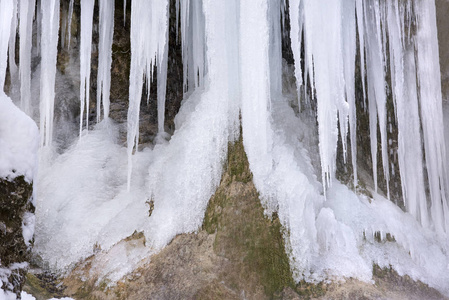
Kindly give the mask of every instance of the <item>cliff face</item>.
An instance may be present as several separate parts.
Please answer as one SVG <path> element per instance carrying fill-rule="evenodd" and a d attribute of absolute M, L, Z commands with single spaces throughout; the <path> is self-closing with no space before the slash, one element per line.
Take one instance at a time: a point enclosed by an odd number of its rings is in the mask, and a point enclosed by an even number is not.
<path fill-rule="evenodd" d="M 11 180 L 0 178 L 0 239 L 1 243 L 0 250 L 0 278 L 3 284 L 1 288 L 6 291 L 11 291 L 19 295 L 25 282 L 28 265 L 31 254 L 31 244 L 27 245 L 24 240 L 23 227 L 33 221 L 34 207 L 30 200 L 32 196 L 32 184 L 26 182 L 23 175 Z"/>

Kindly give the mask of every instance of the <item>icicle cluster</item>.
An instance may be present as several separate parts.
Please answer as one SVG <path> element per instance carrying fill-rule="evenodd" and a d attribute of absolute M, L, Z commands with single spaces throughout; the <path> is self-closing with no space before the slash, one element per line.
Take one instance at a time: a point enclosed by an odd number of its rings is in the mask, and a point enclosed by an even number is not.
<path fill-rule="evenodd" d="M 139 116 L 142 93 L 143 79 L 145 75 L 148 93 L 147 102 L 149 98 L 149 86 L 152 79 L 153 68 L 157 65 L 157 81 L 158 85 L 157 89 L 158 103 L 158 126 L 159 134 L 164 134 L 164 119 L 166 86 L 168 55 L 168 24 L 169 0 L 162 1 L 156 0 L 150 2 L 139 0 L 131 2 L 131 61 L 128 118 L 128 134 L 127 138 L 128 142 L 128 188 L 130 187 L 130 183 L 132 168 L 132 154 L 134 147 L 138 145 L 139 133 Z"/>
<path fill-rule="evenodd" d="M 58 262 L 64 267 L 91 254 L 92 244 L 98 241 L 107 249 L 136 230 L 143 230 L 150 245 L 157 251 L 178 233 L 194 231 L 200 226 L 208 200 L 219 183 L 228 142 L 235 139 L 241 119 L 244 144 L 255 183 L 267 212 L 277 211 L 287 233 L 285 237 L 296 280 L 320 281 L 335 275 L 370 280 L 372 263 L 376 261 L 382 266 L 393 265 L 399 270 L 443 289 L 447 277 L 436 261 L 447 262 L 447 239 L 449 231 L 448 176 L 443 121 L 435 5 L 432 0 L 296 0 L 284 1 L 256 0 L 176 0 L 176 35 L 182 48 L 184 101 L 175 121 L 176 131 L 167 143 L 164 123 L 169 47 L 169 0 L 132 0 L 131 5 L 131 60 L 127 130 L 127 150 L 115 144 L 109 131 L 116 128 L 98 125 L 94 133 L 83 139 L 71 150 L 58 157 L 54 166 L 48 162 L 39 197 L 48 201 L 39 205 L 44 216 L 41 227 L 64 240 L 69 226 L 92 233 L 88 240 L 78 243 L 72 253 L 44 238 L 40 239 L 39 253 L 54 265 Z M 20 98 L 22 109 L 31 115 L 31 55 L 40 55 L 40 125 L 42 146 L 52 146 L 58 33 L 61 28 L 61 46 L 70 48 L 71 29 L 74 1 L 70 1 L 67 12 L 63 11 L 60 29 L 60 0 L 36 1 L 0 0 L 0 86 L 3 91 L 8 66 L 11 79 L 20 78 Z M 389 185 L 394 176 L 389 159 L 389 115 L 394 115 L 398 134 L 398 159 L 403 198 L 408 214 L 403 214 L 396 206 L 377 195 L 372 203 L 350 191 L 335 180 L 337 145 L 340 139 L 345 163 L 350 154 L 355 188 L 357 183 L 357 106 L 369 113 L 369 132 L 374 191 L 378 189 L 378 177 L 385 180 L 386 194 L 390 197 Z M 97 123 L 109 116 L 114 13 L 114 1 L 100 0 L 97 91 Z M 94 0 L 81 0 L 80 63 L 80 133 L 89 127 L 89 102 Z M 155 147 L 135 154 L 139 139 L 139 120 L 143 86 L 147 89 L 147 103 L 151 82 L 157 79 L 158 134 Z M 62 221 L 57 216 L 67 205 L 82 216 L 85 208 L 111 206 L 111 214 L 105 216 L 92 227 L 73 218 Z M 295 66 L 286 66 L 282 56 L 282 41 L 286 36 L 284 20 L 288 12 L 290 19 L 290 36 Z M 96 185 L 83 187 L 96 179 L 85 175 L 86 170 L 74 166 L 81 160 L 109 180 L 100 182 L 109 194 L 100 196 Z M 68 185 L 55 186 L 66 170 L 70 165 L 80 191 L 66 198 Z M 293 67 L 296 95 L 283 95 L 284 79 Z M 374 237 L 378 231 L 381 240 L 387 232 L 395 236 L 395 249 L 375 244 Z M 148 220 L 145 201 L 148 194 L 154 202 L 154 212 Z M 106 159 L 94 156 L 91 160 L 79 154 L 84 152 L 108 154 Z M 17 25 L 20 39 L 18 67 L 15 56 Z M 289 101 L 297 95 L 299 110 L 295 115 Z M 321 167 L 321 181 L 317 179 L 314 165 L 318 160 Z M 121 229 L 119 224 L 132 216 L 138 216 Z M 316 117 L 305 112 L 316 104 Z M 128 168 L 116 181 L 109 179 L 122 170 Z M 364 94 L 356 99 L 356 90 L 360 86 Z M 34 49 L 32 43 L 33 29 L 37 36 Z M 377 165 L 382 166 L 383 174 L 377 174 Z M 65 199 L 69 199 L 79 207 L 68 205 Z M 111 164 L 112 157 L 121 157 Z M 87 215 L 93 216 L 98 212 L 94 210 Z"/>
<path fill-rule="evenodd" d="M 391 79 L 391 89 L 399 133 L 399 160 L 402 188 L 407 210 L 420 220 L 423 226 L 430 227 L 422 160 L 424 150 L 425 155 L 425 165 L 430 186 L 431 216 L 435 228 L 442 236 L 449 231 L 446 194 L 447 189 L 445 165 L 443 161 L 445 155 L 441 100 L 440 75 L 437 50 L 435 4 L 431 1 L 380 1 L 372 0 L 360 1 L 304 1 L 290 1 L 292 47 L 295 59 L 298 93 L 309 77 L 312 92 L 316 91 L 317 112 L 323 185 L 330 185 L 334 176 L 338 135 L 340 131 L 345 159 L 347 150 L 346 137 L 350 133 L 352 163 L 354 172 L 354 185 L 357 186 L 357 171 L 355 78 L 356 49 L 359 48 L 363 91 L 367 98 L 369 115 L 372 164 L 374 183 L 377 192 L 378 129 L 380 133 L 381 157 L 387 194 L 389 198 L 390 171 L 388 157 L 387 132 L 387 110 L 388 92 L 386 82 L 387 74 Z M 301 70 L 301 47 L 305 47 L 305 70 Z M 417 29 L 416 38 L 412 32 L 414 25 Z M 355 45 L 357 32 L 360 45 Z M 424 148 L 420 143 L 424 139 Z M 422 138 L 420 131 L 422 125 Z"/>

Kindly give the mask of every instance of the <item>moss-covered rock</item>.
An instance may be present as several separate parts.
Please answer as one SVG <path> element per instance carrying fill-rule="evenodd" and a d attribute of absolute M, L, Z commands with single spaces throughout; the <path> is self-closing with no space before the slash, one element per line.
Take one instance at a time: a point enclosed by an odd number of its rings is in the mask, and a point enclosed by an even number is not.
<path fill-rule="evenodd" d="M 222 274 L 224 280 L 228 285 L 236 290 L 246 290 L 249 295 L 258 293 L 258 289 L 263 288 L 263 298 L 272 298 L 286 287 L 294 287 L 294 284 L 283 239 L 281 225 L 276 215 L 269 218 L 264 215 L 264 210 L 259 199 L 257 190 L 251 180 L 252 176 L 241 139 L 229 147 L 227 168 L 223 176 L 222 181 L 214 196 L 210 200 L 205 216 L 203 228 L 210 234 L 215 233 L 214 252 L 232 262 L 232 268 Z"/>

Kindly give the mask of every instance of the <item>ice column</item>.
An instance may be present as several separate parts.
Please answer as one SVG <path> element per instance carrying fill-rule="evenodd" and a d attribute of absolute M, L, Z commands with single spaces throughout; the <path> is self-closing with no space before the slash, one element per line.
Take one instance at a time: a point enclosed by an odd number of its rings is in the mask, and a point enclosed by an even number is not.
<path fill-rule="evenodd" d="M 41 78 L 45 80 L 40 81 L 40 121 L 41 145 L 46 146 L 51 145 L 53 132 L 54 102 L 55 94 L 55 79 L 56 69 L 57 49 L 58 37 L 60 4 L 59 0 L 41 1 L 42 24 L 41 43 Z"/>
<path fill-rule="evenodd" d="M 68 42 L 67 40 L 68 45 L 68 49 L 70 49 L 71 34 L 72 20 L 73 14 L 73 10 L 74 0 L 70 0 L 69 6 L 68 17 L 67 27 L 68 35 Z"/>
<path fill-rule="evenodd" d="M 368 91 L 370 123 L 371 152 L 373 164 L 373 175 L 375 183 L 375 189 L 377 192 L 377 120 L 379 121 L 379 125 L 381 137 L 381 146 L 384 175 L 387 186 L 387 193 L 389 198 L 389 175 L 387 139 L 387 130 L 385 76 L 385 56 L 386 50 L 382 41 L 382 30 L 386 25 L 385 23 L 381 24 L 382 14 L 381 15 L 382 8 L 378 1 L 368 0 L 365 4 L 365 20 L 366 24 L 365 28 L 366 32 L 367 72 L 368 84 Z"/>
<path fill-rule="evenodd" d="M 415 64 L 413 43 L 405 35 L 402 25 L 406 18 L 404 9 L 400 7 L 397 1 L 387 3 L 388 36 L 389 40 L 390 68 L 393 96 L 396 112 L 398 127 L 398 153 L 402 190 L 406 208 L 424 227 L 428 227 L 429 223 L 424 182 L 422 157 L 423 159 L 420 128 L 420 124 L 416 77 L 416 68 Z"/>
<path fill-rule="evenodd" d="M 416 14 L 418 28 L 416 40 L 417 56 L 417 76 L 419 87 L 419 92 L 421 120 L 425 150 L 425 155 L 430 193 L 432 201 L 431 208 L 431 216 L 437 233 L 442 237 L 449 232 L 449 213 L 447 201 L 447 170 L 445 162 L 446 158 L 442 109 L 441 83 L 439 61 L 435 6 L 434 1 L 414 1 L 414 10 Z"/>
<path fill-rule="evenodd" d="M 114 24 L 114 1 L 100 0 L 100 17 L 99 24 L 100 22 L 99 45 L 98 72 L 97 81 L 97 122 L 100 122 L 101 107 L 101 103 L 103 103 L 104 118 L 108 118 L 109 114 L 111 75 L 112 51 L 113 32 Z"/>
<path fill-rule="evenodd" d="M 169 2 L 166 0 L 162 1 L 158 0 L 146 1 L 140 0 L 136 0 L 131 3 L 131 62 L 129 96 L 129 104 L 127 125 L 128 169 L 128 191 L 130 188 L 130 181 L 132 169 L 132 153 L 134 148 L 138 143 L 139 122 L 140 104 L 142 96 L 143 77 L 147 77 L 147 82 L 151 81 L 151 75 L 156 58 L 158 65 L 158 76 L 163 82 L 158 81 L 158 106 L 162 106 L 161 102 L 165 99 L 167 53 L 168 21 Z M 159 96 L 160 93 L 164 93 L 163 98 Z M 163 124 L 159 124 L 159 128 L 163 128 Z M 158 115 L 158 121 L 163 117 Z"/>
<path fill-rule="evenodd" d="M 303 84 L 302 76 L 301 62 L 302 42 L 302 38 L 303 24 L 304 18 L 302 14 L 304 9 L 302 8 L 303 2 L 300 0 L 290 0 L 289 2 L 290 8 L 289 6 L 291 29 L 290 36 L 291 40 L 291 44 L 294 60 L 296 83 L 297 87 L 298 103 L 299 108 L 301 109 L 301 100 L 300 102 L 301 95 L 300 91 Z"/>
<path fill-rule="evenodd" d="M 81 30 L 80 53 L 80 75 L 81 79 L 80 88 L 80 136 L 82 131 L 83 125 L 83 115 L 86 107 L 86 130 L 88 130 L 89 120 L 89 109 L 90 87 L 91 54 L 92 38 L 92 26 L 93 20 L 94 0 L 81 0 Z"/>
<path fill-rule="evenodd" d="M 20 44 L 20 61 L 19 70 L 21 87 L 20 85 L 21 104 L 22 110 L 29 115 L 31 115 L 31 92 L 30 88 L 31 82 L 31 57 L 32 35 L 32 29 L 35 5 L 35 0 L 20 0 L 20 22 L 19 26 Z"/>
<path fill-rule="evenodd" d="M 266 0 L 256 0 L 255 2 L 243 1 L 240 2 L 240 52 L 241 66 L 240 71 L 242 108 L 241 106 L 243 137 L 243 141 L 250 165 L 253 173 L 262 174 L 267 174 L 271 169 L 271 161 L 267 159 L 267 155 L 272 145 L 272 138 L 269 134 L 271 131 L 269 121 L 270 87 L 269 48 L 268 3 Z"/>
<path fill-rule="evenodd" d="M 203 3 L 199 0 L 187 0 L 183 1 L 177 0 L 177 6 L 180 10 L 181 21 L 181 29 L 182 35 L 181 42 L 183 62 L 183 84 L 185 92 L 192 91 L 203 83 L 203 79 L 205 72 L 205 44 L 205 21 L 203 11 Z"/>
<path fill-rule="evenodd" d="M 348 108 L 345 99 L 344 71 L 343 67 L 342 46 L 342 14 L 341 1 L 335 1 L 311 0 L 304 2 L 304 12 L 306 36 L 306 52 L 313 64 L 308 66 L 309 71 L 314 70 L 311 77 L 312 85 L 316 90 L 317 106 L 317 114 L 319 134 L 319 143 L 322 171 L 322 179 L 324 187 L 330 185 L 335 172 L 335 166 L 338 135 L 338 116 L 345 121 L 340 123 L 343 127 L 347 121 Z M 346 129 L 342 129 L 342 136 L 345 138 Z"/>
<path fill-rule="evenodd" d="M 17 78 L 17 74 L 18 70 L 15 58 L 17 56 L 15 55 L 16 45 L 17 23 L 17 13 L 18 3 L 17 1 L 13 1 L 13 12 L 12 16 L 10 29 L 9 50 L 9 64 L 10 74 L 13 79 Z"/>
<path fill-rule="evenodd" d="M 269 45 L 269 55 L 270 73 L 271 85 L 270 83 L 271 97 L 272 101 L 282 99 L 282 50 L 281 15 L 281 1 L 269 1 L 268 6 L 269 14 L 268 12 L 269 24 L 269 32 L 270 36 Z"/>
<path fill-rule="evenodd" d="M 14 0 L 0 0 L 0 92 L 3 92 L 6 73 L 7 65 L 7 56 L 8 46 L 10 34 L 11 18 L 13 14 L 13 6 Z"/>

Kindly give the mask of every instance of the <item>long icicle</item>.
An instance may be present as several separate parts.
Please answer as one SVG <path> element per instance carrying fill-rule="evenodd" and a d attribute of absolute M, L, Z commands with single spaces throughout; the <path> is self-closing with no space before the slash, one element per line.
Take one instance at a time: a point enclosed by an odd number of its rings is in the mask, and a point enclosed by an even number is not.
<path fill-rule="evenodd" d="M 7 57 L 8 46 L 10 34 L 11 18 L 13 14 L 13 0 L 0 0 L 0 60 L 0 93 L 3 93 L 6 74 L 7 64 Z"/>
<path fill-rule="evenodd" d="M 20 44 L 20 61 L 19 70 L 21 87 L 20 85 L 21 104 L 22 110 L 29 115 L 31 115 L 31 92 L 30 88 L 31 84 L 31 64 L 32 30 L 35 4 L 35 0 L 20 0 L 20 22 L 19 26 Z"/>
<path fill-rule="evenodd" d="M 84 112 L 86 109 L 86 130 L 88 130 L 89 124 L 89 109 L 90 87 L 91 54 L 92 38 L 92 26 L 93 20 L 94 0 L 81 0 L 81 30 L 80 53 L 80 75 L 81 79 L 80 88 L 80 129 L 79 131 L 80 137 L 82 132 L 84 120 L 83 119 Z"/>
<path fill-rule="evenodd" d="M 59 20 L 59 11 L 60 4 L 59 0 L 51 0 L 47 1 L 41 1 L 42 24 L 41 47 L 41 77 L 46 79 L 40 81 L 40 120 L 41 146 L 50 146 L 52 142 L 53 132 L 54 105 L 55 93 L 55 81 L 56 69 L 57 51 Z"/>
<path fill-rule="evenodd" d="M 104 119 L 108 118 L 109 114 L 110 99 L 111 72 L 112 56 L 113 29 L 114 27 L 114 1 L 104 0 L 100 0 L 100 16 L 99 21 L 100 25 L 99 40 L 99 53 L 98 64 L 97 87 L 97 123 L 100 122 L 101 114 L 101 103 L 103 103 Z"/>

